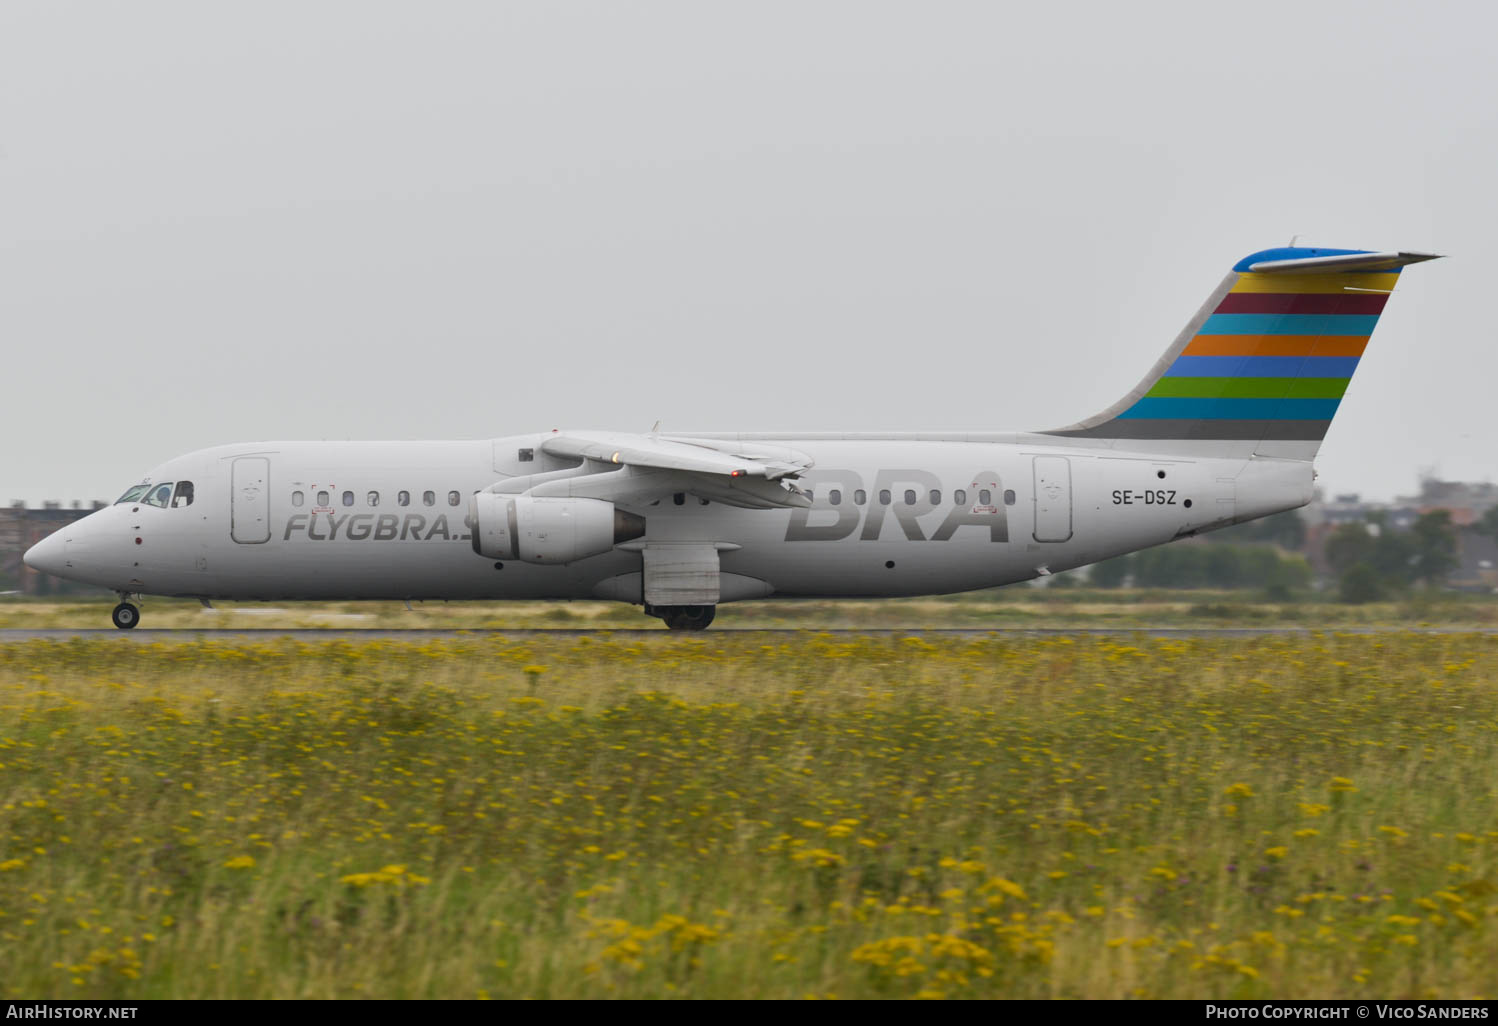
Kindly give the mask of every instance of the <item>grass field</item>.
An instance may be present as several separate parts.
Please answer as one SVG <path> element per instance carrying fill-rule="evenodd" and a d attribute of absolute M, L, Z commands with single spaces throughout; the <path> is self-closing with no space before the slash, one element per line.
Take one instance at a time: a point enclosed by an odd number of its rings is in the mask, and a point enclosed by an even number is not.
<path fill-rule="evenodd" d="M 1316 635 L 1188 640 L 806 635 L 789 639 L 726 633 L 697 636 L 331 641 L 33 641 L 0 645 L 0 991 L 7 997 L 687 996 L 692 997 L 1493 997 L 1498 977 L 1498 639 L 1474 635 Z"/>

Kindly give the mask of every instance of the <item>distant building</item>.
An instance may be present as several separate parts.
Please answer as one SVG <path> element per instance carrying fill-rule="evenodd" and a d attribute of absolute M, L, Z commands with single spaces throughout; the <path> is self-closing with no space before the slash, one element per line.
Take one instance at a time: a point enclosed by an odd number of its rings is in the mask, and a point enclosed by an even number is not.
<path fill-rule="evenodd" d="M 1458 565 L 1448 577 L 1447 584 L 1451 587 L 1467 591 L 1498 592 L 1498 540 L 1465 526 L 1457 530 L 1458 544 Z"/>
<path fill-rule="evenodd" d="M 67 509 L 57 502 L 48 502 L 40 509 L 26 507 L 20 502 L 15 502 L 8 508 L 0 509 L 0 592 L 18 592 L 28 595 L 54 595 L 98 592 L 97 588 L 41 574 L 24 565 L 22 556 L 28 548 L 57 530 L 88 515 L 106 504 L 97 501 L 87 506 L 76 501 Z"/>
<path fill-rule="evenodd" d="M 1399 497 L 1388 503 L 1364 501 L 1358 493 L 1335 494 L 1328 500 L 1320 490 L 1301 514 L 1307 525 L 1305 554 L 1318 576 L 1331 576 L 1332 570 L 1325 558 L 1326 540 L 1337 527 L 1349 523 L 1381 522 L 1389 530 L 1408 531 L 1422 514 L 1443 510 L 1448 512 L 1457 535 L 1459 564 L 1447 580 L 1451 587 L 1484 591 L 1498 588 L 1498 542 L 1472 529 L 1489 509 L 1498 505 L 1498 486 L 1490 482 L 1450 482 L 1428 476 L 1421 479 L 1419 495 Z"/>

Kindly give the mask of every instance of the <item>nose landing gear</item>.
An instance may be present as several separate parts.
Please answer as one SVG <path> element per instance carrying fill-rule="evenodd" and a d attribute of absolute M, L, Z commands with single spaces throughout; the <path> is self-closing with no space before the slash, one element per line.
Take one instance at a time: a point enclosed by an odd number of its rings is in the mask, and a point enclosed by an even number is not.
<path fill-rule="evenodd" d="M 138 607 L 128 601 L 128 596 L 122 595 L 122 600 L 113 610 L 111 615 L 114 626 L 122 630 L 129 630 L 138 626 L 140 615 Z"/>

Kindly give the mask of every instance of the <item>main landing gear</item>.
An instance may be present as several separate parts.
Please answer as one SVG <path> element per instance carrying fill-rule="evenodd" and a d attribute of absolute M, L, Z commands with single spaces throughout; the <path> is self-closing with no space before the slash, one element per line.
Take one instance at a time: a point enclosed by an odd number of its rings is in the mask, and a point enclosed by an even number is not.
<path fill-rule="evenodd" d="M 115 627 L 122 630 L 129 630 L 134 628 L 139 624 L 140 615 L 138 607 L 127 601 L 122 601 L 112 610 L 112 620 Z"/>
<path fill-rule="evenodd" d="M 714 619 L 716 606 L 710 605 L 700 606 L 657 606 L 647 607 L 646 612 L 651 615 L 660 617 L 670 630 L 687 631 L 705 630 Z"/>

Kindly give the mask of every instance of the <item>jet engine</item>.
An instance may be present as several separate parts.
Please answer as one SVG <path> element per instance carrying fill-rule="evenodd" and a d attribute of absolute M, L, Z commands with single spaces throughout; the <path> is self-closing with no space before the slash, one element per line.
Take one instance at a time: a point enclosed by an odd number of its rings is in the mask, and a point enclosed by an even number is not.
<path fill-rule="evenodd" d="M 489 560 L 518 560 L 540 564 L 563 564 L 608 552 L 618 543 L 642 537 L 646 529 L 644 517 L 618 510 L 612 502 L 586 498 L 539 497 L 478 492 L 473 497 L 470 509 L 473 550 Z"/>

